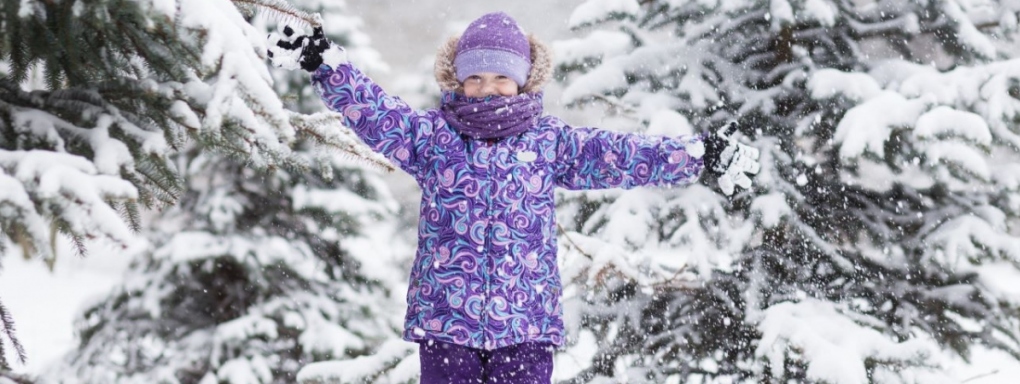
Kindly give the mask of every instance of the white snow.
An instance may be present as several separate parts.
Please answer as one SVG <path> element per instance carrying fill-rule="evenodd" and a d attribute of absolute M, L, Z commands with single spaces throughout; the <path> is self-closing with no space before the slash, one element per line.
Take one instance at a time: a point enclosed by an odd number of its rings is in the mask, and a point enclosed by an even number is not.
<path fill-rule="evenodd" d="M 711 69 L 705 68 L 702 61 L 705 57 L 705 53 L 696 47 L 691 47 L 684 44 L 667 44 L 663 45 L 647 45 L 636 49 L 626 55 L 621 55 L 604 60 L 596 67 L 573 80 L 561 95 L 561 102 L 565 104 L 576 103 L 590 98 L 594 95 L 611 94 L 623 89 L 628 89 L 626 103 L 618 103 L 622 105 L 641 105 L 649 99 L 658 104 L 650 110 L 642 110 L 641 120 L 646 120 L 649 113 L 657 112 L 661 108 L 674 106 L 670 99 L 663 101 L 662 96 L 643 91 L 642 84 L 631 85 L 627 81 L 627 76 L 642 77 L 657 77 L 676 71 L 681 71 L 683 75 L 675 92 L 686 96 L 695 107 L 703 107 L 716 104 L 720 101 L 721 91 L 718 86 L 706 80 L 710 72 L 734 70 L 727 67 Z"/>
<path fill-rule="evenodd" d="M 323 317 L 321 313 L 304 312 L 304 316 L 306 327 L 298 338 L 300 344 L 305 351 L 326 354 L 335 358 L 337 357 L 344 356 L 348 349 L 357 350 L 365 347 L 361 337 L 353 334 L 349 331 Z"/>
<path fill-rule="evenodd" d="M 177 122 L 191 129 L 199 129 L 201 126 L 201 121 L 191 108 L 183 101 L 177 99 L 172 105 L 169 111 L 171 115 L 175 118 Z M 190 84 L 198 85 L 203 83 L 194 82 Z M 193 95 L 198 92 L 192 92 Z"/>
<path fill-rule="evenodd" d="M 803 8 L 798 15 L 801 18 L 808 21 L 816 21 L 824 27 L 831 27 L 835 24 L 839 11 L 836 5 L 829 1 L 825 0 L 805 0 L 803 4 Z"/>
<path fill-rule="evenodd" d="M 584 37 L 554 41 L 550 45 L 555 54 L 553 58 L 556 65 L 576 65 L 591 59 L 599 59 L 616 56 L 632 49 L 631 37 L 625 33 L 618 31 L 610 31 L 598 30 Z"/>
<path fill-rule="evenodd" d="M 264 317 L 256 315 L 248 315 L 223 323 L 216 327 L 214 337 L 220 342 L 242 341 L 254 337 L 262 336 L 271 339 L 277 338 L 277 325 L 274 320 Z"/>
<path fill-rule="evenodd" d="M 981 116 L 970 112 L 956 110 L 946 106 L 938 106 L 919 117 L 914 132 L 915 137 L 923 139 L 936 138 L 947 136 L 954 136 L 970 140 L 986 146 L 992 143 L 992 135 L 986 122 Z"/>
<path fill-rule="evenodd" d="M 331 45 L 323 54 L 323 64 L 325 64 L 332 68 L 336 68 L 340 65 L 348 62 L 346 53 L 343 49 L 336 45 Z"/>
<path fill-rule="evenodd" d="M 1020 279 L 1020 272 L 1008 261 L 995 262 L 988 263 L 976 268 L 982 282 L 985 287 L 999 293 L 1003 297 L 1010 301 L 1014 305 L 1020 305 L 1020 284 L 1016 284 Z M 1011 259 L 1013 263 L 1017 262 L 1019 255 L 1013 255 Z"/>
<path fill-rule="evenodd" d="M 812 97 L 816 99 L 825 99 L 840 96 L 848 98 L 854 101 L 863 101 L 871 98 L 877 95 L 882 91 L 881 87 L 871 76 L 861 73 L 849 73 L 833 69 L 827 68 L 815 72 L 809 79 L 808 84 Z"/>
<path fill-rule="evenodd" d="M 94 152 L 94 156 L 92 160 L 96 167 L 99 173 L 110 175 L 119 175 L 122 166 L 133 167 L 134 160 L 127 147 L 124 143 L 117 140 L 112 140 L 109 135 L 109 127 L 113 123 L 113 119 L 108 115 L 104 115 L 98 119 L 96 127 L 92 128 L 88 137 Z"/>
<path fill-rule="evenodd" d="M 30 17 L 30 16 L 34 15 L 35 8 L 34 5 L 35 5 L 33 0 L 20 0 L 18 16 L 22 18 Z"/>
<path fill-rule="evenodd" d="M 306 365 L 297 375 L 297 382 L 304 384 L 329 383 L 345 384 L 350 383 L 359 383 L 379 372 L 395 361 L 399 361 L 398 370 L 391 371 L 388 378 L 392 380 L 387 382 L 403 382 L 411 377 L 417 376 L 417 372 L 420 368 L 416 345 L 400 340 L 390 340 L 382 345 L 374 354 L 349 360 L 321 362 Z M 414 376 L 409 376 L 407 372 L 414 372 Z"/>
<path fill-rule="evenodd" d="M 126 248 L 138 240 L 112 207 L 106 202 L 111 201 L 137 199 L 137 191 L 132 184 L 118 177 L 98 174 L 96 168 L 87 159 L 69 154 L 38 150 L 28 151 L 12 151 L 0 150 L 0 168 L 19 182 L 23 188 L 12 188 L 11 197 L 16 199 L 20 189 L 36 200 L 43 200 L 60 206 L 60 215 L 67 223 L 71 231 L 80 235 L 107 239 Z M 26 221 L 34 231 L 26 234 L 37 239 L 49 239 L 49 231 L 36 224 L 43 212 L 25 209 L 20 214 L 26 215 Z"/>
<path fill-rule="evenodd" d="M 607 15 L 617 14 L 634 17 L 640 10 L 640 6 L 636 0 L 589 0 L 576 8 L 569 18 L 567 23 L 571 28 L 581 26 L 601 20 Z"/>
<path fill-rule="evenodd" d="M 992 179 L 1002 188 L 1010 190 L 1016 190 L 1020 189 L 1020 164 L 1000 164 L 992 169 Z"/>
<path fill-rule="evenodd" d="M 884 145 L 895 128 L 912 126 L 920 115 L 928 108 L 929 102 L 922 100 L 908 100 L 898 93 L 885 91 L 848 111 L 838 125 L 834 137 L 834 142 L 841 143 L 840 154 L 842 158 L 855 158 L 867 152 L 880 158 L 885 158 Z"/>
<path fill-rule="evenodd" d="M 652 115 L 646 133 L 650 135 L 656 135 L 672 137 L 676 137 L 688 135 L 694 135 L 695 129 L 690 122 L 687 117 L 670 109 L 661 109 Z"/>
<path fill-rule="evenodd" d="M 794 19 L 794 13 L 793 8 L 787 0 L 771 0 L 769 3 L 769 11 L 765 16 L 766 20 L 770 21 L 772 31 L 779 31 L 784 25 L 793 23 Z"/>
<path fill-rule="evenodd" d="M 994 44 L 989 40 L 988 36 L 978 30 L 972 21 L 962 10 L 959 3 L 955 1 L 946 1 L 940 4 L 942 5 L 942 10 L 945 14 L 955 25 L 959 39 L 964 44 L 978 55 L 985 58 L 994 58 L 997 51 Z"/>
<path fill-rule="evenodd" d="M 59 238 L 56 243 L 58 247 L 52 272 L 40 258 L 24 259 L 17 247 L 10 248 L 3 255 L 3 267 L 0 271 L 0 298 L 12 313 L 17 330 L 16 334 L 28 354 L 26 365 L 15 362 L 11 365 L 15 373 L 39 374 L 57 364 L 65 353 L 78 346 L 78 341 L 72 326 L 79 315 L 85 304 L 105 295 L 116 283 L 132 258 L 131 253 L 116 252 L 101 244 L 90 244 L 91 253 L 89 257 L 82 258 L 75 255 L 68 241 Z"/>
<path fill-rule="evenodd" d="M 25 228 L 31 238 L 32 246 L 41 250 L 43 254 L 49 254 L 47 238 L 42 235 L 49 231 L 49 226 L 45 218 L 38 213 L 29 195 L 18 179 L 8 176 L 2 167 L 0 167 L 0 218 L 7 220 L 17 218 Z M 0 157 L 4 154 L 0 149 Z"/>
<path fill-rule="evenodd" d="M 761 225 L 767 228 L 771 228 L 780 224 L 782 218 L 793 214 L 792 208 L 787 204 L 785 195 L 778 193 L 772 193 L 756 197 L 752 203 L 751 211 L 759 216 Z"/>
<path fill-rule="evenodd" d="M 293 189 L 292 199 L 295 209 L 321 209 L 332 214 L 345 214 L 355 216 L 376 214 L 389 211 L 386 207 L 376 202 L 364 198 L 347 189 L 339 190 L 312 189 L 302 186 L 298 186 Z"/>
<path fill-rule="evenodd" d="M 242 357 L 229 360 L 222 365 L 217 371 L 217 377 L 220 383 L 235 384 L 262 383 L 267 383 L 272 381 L 273 377 L 271 369 L 263 357 L 255 355 L 249 358 Z"/>
<path fill-rule="evenodd" d="M 959 216 L 944 223 L 926 237 L 926 243 L 935 250 L 931 252 L 936 256 L 939 263 L 949 268 L 957 268 L 970 269 L 971 260 L 978 260 L 987 253 L 1004 256 L 1009 260 L 1020 261 L 1020 243 L 1012 236 L 1002 230 L 1005 226 L 1004 219 L 995 220 L 990 217 Z"/>
<path fill-rule="evenodd" d="M 954 165 L 959 167 L 982 180 L 989 180 L 991 171 L 985 155 L 971 146 L 960 142 L 942 141 L 940 142 L 924 144 L 923 152 L 926 156 L 929 165 L 937 166 L 941 163 Z M 945 177 L 941 177 L 942 181 L 947 181 Z"/>
<path fill-rule="evenodd" d="M 917 339 L 897 342 L 864 324 L 840 313 L 833 303 L 809 298 L 798 302 L 783 302 L 767 308 L 758 327 L 762 337 L 756 350 L 756 356 L 769 360 L 773 376 L 778 377 L 784 373 L 784 358 L 802 359 L 807 365 L 807 378 L 835 384 L 866 384 L 870 382 L 865 365 L 867 359 L 911 362 L 931 361 L 939 356 L 939 350 L 928 341 Z M 874 323 L 881 323 L 876 320 L 862 319 Z M 788 351 L 800 351 L 794 355 Z"/>
<path fill-rule="evenodd" d="M 562 380 L 567 380 L 574 377 L 584 369 L 590 366 L 597 350 L 598 345 L 598 341 L 595 335 L 588 330 L 581 330 L 571 334 L 576 336 L 576 342 L 569 348 L 555 356 L 553 369 L 553 382 L 558 382 Z"/>

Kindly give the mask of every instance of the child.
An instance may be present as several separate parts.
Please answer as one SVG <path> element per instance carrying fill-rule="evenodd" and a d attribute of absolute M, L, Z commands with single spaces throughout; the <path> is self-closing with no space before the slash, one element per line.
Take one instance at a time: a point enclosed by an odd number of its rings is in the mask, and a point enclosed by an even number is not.
<path fill-rule="evenodd" d="M 420 343 L 422 383 L 550 383 L 553 349 L 563 343 L 561 284 L 556 261 L 556 231 L 553 187 L 573 189 L 628 188 L 646 185 L 683 185 L 697 180 L 704 166 L 720 174 L 720 185 L 728 196 L 736 185 L 749 189 L 751 182 L 745 173 L 758 173 L 757 151 L 728 138 L 726 133 L 674 138 L 619 133 L 589 128 L 572 128 L 554 116 L 542 115 L 542 88 L 552 72 L 548 49 L 533 37 L 525 35 L 511 16 L 493 12 L 473 21 L 459 38 L 453 38 L 439 50 L 435 73 L 443 92 L 440 109 L 417 111 L 389 95 L 346 60 L 343 50 L 325 38 L 320 27 L 310 36 L 296 36 L 288 26 L 283 36 L 270 35 L 270 55 L 274 65 L 310 71 L 315 89 L 330 108 L 342 114 L 345 122 L 370 146 L 416 178 L 422 190 L 418 246 L 410 278 L 404 339 Z"/>

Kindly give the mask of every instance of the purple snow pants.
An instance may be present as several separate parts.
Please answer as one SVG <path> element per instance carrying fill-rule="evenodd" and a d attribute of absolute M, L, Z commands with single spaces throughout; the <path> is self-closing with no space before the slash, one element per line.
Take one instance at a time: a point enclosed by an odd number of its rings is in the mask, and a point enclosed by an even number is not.
<path fill-rule="evenodd" d="M 421 364 L 421 384 L 550 384 L 553 365 L 553 345 L 546 343 L 525 343 L 489 351 L 433 341 L 422 341 L 419 349 Z"/>

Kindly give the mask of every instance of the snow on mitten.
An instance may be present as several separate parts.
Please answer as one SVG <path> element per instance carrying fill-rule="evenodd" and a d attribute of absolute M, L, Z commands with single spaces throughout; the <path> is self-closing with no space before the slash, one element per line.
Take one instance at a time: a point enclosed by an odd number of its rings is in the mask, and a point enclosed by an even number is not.
<path fill-rule="evenodd" d="M 746 189 L 751 188 L 752 182 L 748 175 L 753 175 L 758 173 L 760 169 L 759 159 L 759 151 L 755 148 L 740 143 L 731 136 L 739 130 L 736 122 L 731 122 L 706 136 L 705 141 L 705 164 L 708 169 L 719 174 L 718 183 L 723 193 L 728 196 L 732 195 L 736 186 Z"/>
<path fill-rule="evenodd" d="M 332 69 L 347 61 L 345 53 L 343 49 L 326 38 L 321 26 L 315 27 L 311 36 L 295 33 L 294 29 L 287 25 L 283 25 L 281 30 L 283 36 L 274 32 L 269 35 L 269 47 L 268 52 L 272 65 L 286 69 L 295 69 L 300 68 L 308 72 L 313 72 L 322 64 L 328 64 Z"/>

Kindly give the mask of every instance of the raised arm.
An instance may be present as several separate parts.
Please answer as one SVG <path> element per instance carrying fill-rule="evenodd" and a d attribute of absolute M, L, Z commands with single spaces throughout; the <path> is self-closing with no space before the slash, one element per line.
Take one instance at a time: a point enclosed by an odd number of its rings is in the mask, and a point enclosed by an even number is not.
<path fill-rule="evenodd" d="M 572 128 L 556 118 L 549 118 L 551 124 L 557 133 L 557 158 L 560 165 L 557 169 L 557 186 L 571 189 L 629 188 L 654 185 L 661 186 L 690 184 L 698 179 L 704 167 L 704 146 L 700 136 L 691 136 L 672 138 L 615 132 L 591 128 Z"/>
<path fill-rule="evenodd" d="M 324 63 L 312 74 L 312 82 L 316 91 L 329 108 L 343 115 L 344 124 L 354 130 L 359 137 L 375 151 L 382 154 L 406 171 L 412 174 L 417 174 L 418 155 L 424 147 L 429 133 L 433 132 L 434 122 L 427 113 L 414 110 L 399 98 L 388 95 L 366 75 L 345 61 L 334 68 Z"/>
<path fill-rule="evenodd" d="M 270 35 L 270 56 L 275 66 L 292 69 L 301 68 L 310 72 L 314 89 L 328 107 L 342 115 L 345 125 L 349 127 L 368 145 L 375 151 L 384 155 L 392 162 L 413 175 L 418 173 L 418 156 L 422 151 L 435 123 L 435 117 L 427 113 L 414 110 L 401 100 L 386 93 L 366 75 L 349 63 L 343 49 L 326 38 L 320 28 L 315 28 L 312 36 L 298 35 L 289 27 L 284 30 L 284 37 L 277 34 Z"/>

